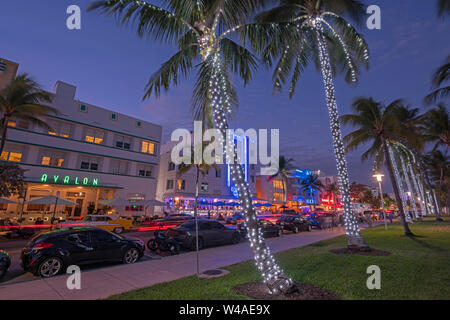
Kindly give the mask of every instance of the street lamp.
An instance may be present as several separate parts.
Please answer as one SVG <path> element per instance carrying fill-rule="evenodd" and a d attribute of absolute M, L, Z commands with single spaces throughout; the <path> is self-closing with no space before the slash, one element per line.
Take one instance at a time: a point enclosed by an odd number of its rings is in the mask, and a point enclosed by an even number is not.
<path fill-rule="evenodd" d="M 384 177 L 384 175 L 382 174 L 374 174 L 373 177 L 375 177 L 378 182 L 380 191 L 380 195 L 381 199 L 382 207 L 384 217 L 385 227 L 386 232 L 387 230 L 387 225 L 386 214 L 384 206 L 384 202 L 382 188 L 381 181 L 382 183 L 382 177 Z"/>

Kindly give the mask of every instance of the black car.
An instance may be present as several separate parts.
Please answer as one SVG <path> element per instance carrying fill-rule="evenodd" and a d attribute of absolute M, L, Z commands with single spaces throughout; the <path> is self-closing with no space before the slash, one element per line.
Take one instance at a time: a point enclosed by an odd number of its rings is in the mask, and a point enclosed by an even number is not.
<path fill-rule="evenodd" d="M 245 219 L 243 214 L 241 213 L 237 213 L 232 216 L 227 218 L 225 223 L 235 225 L 240 223 L 244 221 Z"/>
<path fill-rule="evenodd" d="M 311 231 L 311 224 L 305 219 L 301 217 L 297 216 L 283 216 L 277 221 L 277 225 L 278 225 L 284 230 L 291 231 L 295 233 L 297 233 L 300 231 Z"/>
<path fill-rule="evenodd" d="M 241 241 L 240 233 L 234 229 L 225 227 L 224 225 L 216 221 L 202 219 L 198 221 L 199 249 L 209 246 L 225 244 L 235 244 Z M 179 243 L 181 247 L 196 250 L 196 221 L 188 221 L 174 228 L 169 228 L 167 232 L 168 236 L 174 239 Z"/>
<path fill-rule="evenodd" d="M 83 265 L 104 262 L 121 262 L 127 264 L 131 264 L 137 261 L 144 255 L 145 245 L 141 240 L 122 237 L 116 234 L 97 228 L 74 228 L 54 231 L 40 234 L 33 238 L 22 251 L 21 258 L 21 266 L 25 271 L 29 271 L 38 276 L 45 277 L 52 277 L 63 271 L 70 265 Z"/>
<path fill-rule="evenodd" d="M 274 224 L 268 220 L 259 220 L 258 223 L 263 232 L 263 235 L 265 238 L 270 237 L 279 237 L 282 235 L 283 231 L 281 227 L 275 224 Z M 248 235 L 247 230 L 244 223 L 242 223 L 238 225 L 238 229 L 240 232 L 242 237 L 247 238 L 248 238 Z"/>

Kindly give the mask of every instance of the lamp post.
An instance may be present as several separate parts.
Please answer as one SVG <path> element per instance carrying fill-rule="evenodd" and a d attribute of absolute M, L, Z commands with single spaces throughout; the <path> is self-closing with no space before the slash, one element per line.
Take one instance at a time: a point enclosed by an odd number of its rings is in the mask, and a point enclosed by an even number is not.
<path fill-rule="evenodd" d="M 379 185 L 381 201 L 382 205 L 383 215 L 384 215 L 385 229 L 387 232 L 387 225 L 386 214 L 384 206 L 384 201 L 382 189 L 382 185 L 381 185 L 383 174 L 377 174 L 373 175 L 377 180 Z"/>

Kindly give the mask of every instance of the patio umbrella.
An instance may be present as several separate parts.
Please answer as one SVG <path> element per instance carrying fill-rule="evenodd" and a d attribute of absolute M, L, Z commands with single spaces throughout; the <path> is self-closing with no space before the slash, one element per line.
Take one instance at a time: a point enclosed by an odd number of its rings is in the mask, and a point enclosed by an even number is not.
<path fill-rule="evenodd" d="M 263 207 L 266 205 L 259 203 L 255 203 L 254 206 L 257 207 Z"/>
<path fill-rule="evenodd" d="M 225 203 L 226 206 L 240 206 L 240 204 L 236 202 L 232 202 L 228 203 Z"/>
<path fill-rule="evenodd" d="M 284 205 L 279 208 L 284 209 L 290 208 Z"/>
<path fill-rule="evenodd" d="M 213 203 L 210 203 L 206 201 L 200 200 L 202 201 L 198 201 L 197 204 L 198 205 L 213 205 Z"/>
<path fill-rule="evenodd" d="M 79 204 L 75 202 L 74 202 L 61 198 L 52 195 L 50 196 L 49 196 L 38 198 L 24 202 L 27 204 L 39 204 L 58 205 L 74 205 L 78 206 Z"/>
<path fill-rule="evenodd" d="M 7 199 L 3 198 L 0 198 L 0 204 L 8 204 L 17 203 L 17 202 Z"/>
<path fill-rule="evenodd" d="M 266 207 L 273 207 L 276 206 L 269 203 L 264 203 L 263 205 Z"/>

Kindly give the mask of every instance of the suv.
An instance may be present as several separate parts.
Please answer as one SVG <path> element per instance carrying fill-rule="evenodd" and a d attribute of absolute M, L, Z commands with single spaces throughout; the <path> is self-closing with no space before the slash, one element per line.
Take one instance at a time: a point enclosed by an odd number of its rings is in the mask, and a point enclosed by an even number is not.
<path fill-rule="evenodd" d="M 144 242 L 137 239 L 125 238 L 104 230 L 96 228 L 81 228 L 65 229 L 39 234 L 33 238 L 22 251 L 21 256 L 21 266 L 25 271 L 29 271 L 38 276 L 49 278 L 56 275 L 64 271 L 67 266 L 74 265 L 82 265 L 103 262 L 121 262 L 125 264 L 131 264 L 136 262 L 143 256 L 145 248 Z"/>
<path fill-rule="evenodd" d="M 283 216 L 277 221 L 277 225 L 281 226 L 283 230 L 291 231 L 295 233 L 297 233 L 300 231 L 311 231 L 311 224 L 305 219 L 301 217 L 295 216 Z"/>

